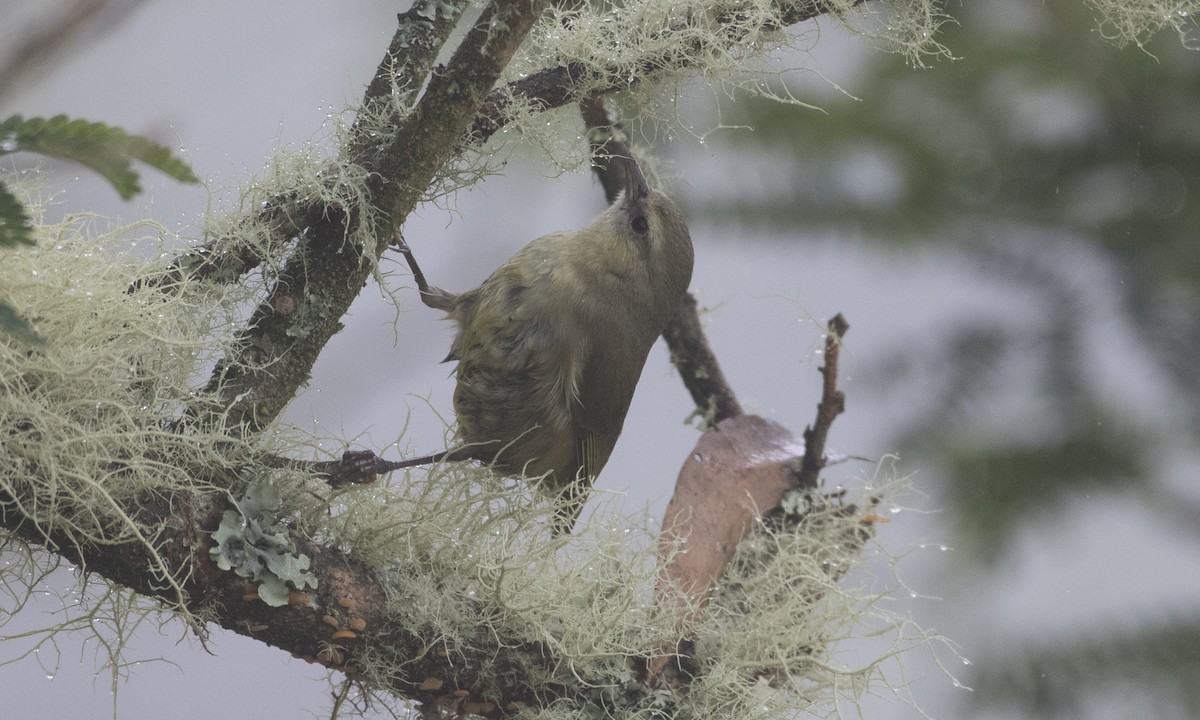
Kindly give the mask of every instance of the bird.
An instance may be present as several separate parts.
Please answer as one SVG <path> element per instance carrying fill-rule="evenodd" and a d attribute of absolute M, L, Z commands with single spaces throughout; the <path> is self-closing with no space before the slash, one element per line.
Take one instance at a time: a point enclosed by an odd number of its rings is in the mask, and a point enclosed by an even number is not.
<path fill-rule="evenodd" d="M 402 236 L 395 242 L 407 261 L 424 305 L 445 312 L 458 328 L 445 361 L 457 361 L 454 397 L 458 444 L 447 451 L 388 464 L 394 469 L 443 461 L 479 460 L 501 474 L 536 479 L 560 501 L 554 527 L 555 534 L 572 530 L 593 483 L 605 465 L 620 434 L 633 394 L 651 347 L 677 309 L 689 286 L 695 258 L 690 234 L 680 210 L 668 196 L 651 188 L 633 158 L 612 158 L 624 172 L 624 188 L 610 206 L 582 228 L 550 233 L 530 241 L 476 288 L 455 295 L 429 284 Z"/>

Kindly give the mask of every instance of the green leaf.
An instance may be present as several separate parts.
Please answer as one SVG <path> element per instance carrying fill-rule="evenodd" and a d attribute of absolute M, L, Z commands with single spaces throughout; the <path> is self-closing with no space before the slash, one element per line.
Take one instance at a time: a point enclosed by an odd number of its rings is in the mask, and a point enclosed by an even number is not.
<path fill-rule="evenodd" d="M 130 135 L 120 128 L 59 115 L 49 119 L 39 118 L 26 119 L 19 115 L 14 115 L 0 122 L 0 155 L 20 151 L 28 151 L 75 161 L 90 167 L 106 178 L 126 201 L 141 191 L 138 174 L 132 169 L 132 160 L 139 160 L 182 182 L 195 183 L 199 180 L 185 162 L 171 154 L 169 149 L 142 136 Z"/>
<path fill-rule="evenodd" d="M 0 182 L 0 247 L 11 247 L 19 245 L 34 245 L 32 222 L 23 204 L 10 192 L 4 184 Z"/>
<path fill-rule="evenodd" d="M 19 245 L 33 245 L 33 225 L 22 203 L 10 192 L 4 184 L 0 182 L 0 247 L 13 247 Z M 0 331 L 30 345 L 40 345 L 45 342 L 22 317 L 7 303 L 0 302 Z"/>
<path fill-rule="evenodd" d="M 0 302 L 0 330 L 30 345 L 41 345 L 45 342 L 22 317 L 10 306 L 6 303 Z"/>

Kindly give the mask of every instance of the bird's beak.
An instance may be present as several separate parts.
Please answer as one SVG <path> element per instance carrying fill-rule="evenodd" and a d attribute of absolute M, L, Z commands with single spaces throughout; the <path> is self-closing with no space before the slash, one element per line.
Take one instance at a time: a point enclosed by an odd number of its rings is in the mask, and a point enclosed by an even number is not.
<path fill-rule="evenodd" d="M 627 207 L 631 207 L 649 194 L 650 190 L 646 180 L 636 161 L 630 157 L 624 159 L 625 167 L 625 203 Z"/>

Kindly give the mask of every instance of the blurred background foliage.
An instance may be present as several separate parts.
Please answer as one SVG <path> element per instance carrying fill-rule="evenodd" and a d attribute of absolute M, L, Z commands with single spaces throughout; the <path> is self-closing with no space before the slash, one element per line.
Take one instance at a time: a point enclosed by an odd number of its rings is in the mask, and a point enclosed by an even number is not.
<path fill-rule="evenodd" d="M 1200 54 L 1167 31 L 1144 47 L 1116 48 L 1101 37 L 1095 15 L 1082 3 L 956 3 L 941 40 L 959 59 L 916 72 L 881 52 L 866 56 L 850 95 L 835 93 L 818 103 L 823 112 L 740 96 L 723 118 L 727 125 L 751 125 L 753 132 L 725 133 L 722 140 L 783 170 L 783 180 L 764 182 L 756 195 L 711 197 L 687 212 L 781 238 L 826 229 L 879 245 L 888 253 L 946 253 L 1010 289 L 1011 305 L 921 338 L 877 364 L 878 387 L 903 385 L 914 372 L 933 376 L 935 391 L 913 404 L 910 424 L 898 429 L 894 447 L 941 485 L 939 502 L 954 514 L 958 545 L 984 570 L 1009 552 L 1022 524 L 1051 521 L 1069 505 L 1101 492 L 1150 508 L 1184 536 L 1200 539 L 1200 505 L 1173 478 L 1196 479 L 1200 397 Z M 1200 717 L 1200 605 L 1174 617 L 1138 618 L 1061 642 L 976 659 L 966 679 L 977 709 L 1015 717 L 1090 717 L 1097 696 L 1136 689 L 1145 717 Z"/>

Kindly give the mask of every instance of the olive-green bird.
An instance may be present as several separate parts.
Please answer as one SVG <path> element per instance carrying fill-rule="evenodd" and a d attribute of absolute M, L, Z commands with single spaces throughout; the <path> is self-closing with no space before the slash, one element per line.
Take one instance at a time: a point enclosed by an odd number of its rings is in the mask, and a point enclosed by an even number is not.
<path fill-rule="evenodd" d="M 425 304 L 448 314 L 459 326 L 447 359 L 458 361 L 454 399 L 461 445 L 445 452 L 392 464 L 396 468 L 447 460 L 480 460 L 505 474 L 542 478 L 548 489 L 565 497 L 556 532 L 571 529 L 594 480 L 607 461 L 619 435 L 638 380 L 651 347 L 675 311 L 691 280 L 693 251 L 688 229 L 676 205 L 664 194 L 651 190 L 636 163 L 625 159 L 625 190 L 608 209 L 581 230 L 553 232 L 530 242 L 475 289 L 455 295 L 428 285 L 408 246 L 401 244 Z"/>

